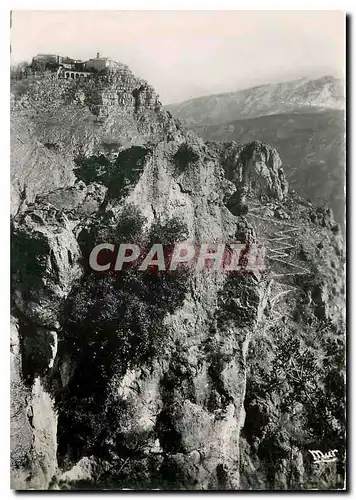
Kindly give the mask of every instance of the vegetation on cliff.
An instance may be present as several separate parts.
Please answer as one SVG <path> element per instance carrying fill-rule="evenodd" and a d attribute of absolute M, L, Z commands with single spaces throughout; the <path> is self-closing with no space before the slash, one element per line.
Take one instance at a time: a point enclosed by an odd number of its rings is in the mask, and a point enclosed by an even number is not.
<path fill-rule="evenodd" d="M 119 73 L 112 83 L 33 81 L 14 101 L 14 187 L 21 195 L 13 216 L 12 312 L 16 319 L 19 348 L 14 357 L 15 388 L 14 413 L 22 416 L 29 430 L 24 442 L 14 437 L 13 482 L 17 488 L 90 488 L 235 489 L 342 488 L 344 473 L 344 249 L 340 229 L 329 210 L 320 210 L 289 191 L 278 151 L 263 143 L 204 144 L 161 109 L 151 88 L 132 76 L 127 80 Z M 146 247 L 154 242 L 170 244 L 189 239 L 199 244 L 237 241 L 261 243 L 266 250 L 267 271 L 237 276 L 203 270 L 196 272 L 141 272 L 128 268 L 117 274 L 94 275 L 87 266 L 88 252 L 99 242 L 131 241 Z M 308 449 L 338 449 L 338 462 L 315 469 Z M 56 169 L 62 160 L 61 178 L 50 183 L 41 168 L 44 164 Z M 29 151 L 26 165 L 16 152 Z M 120 102 L 120 91 L 126 95 L 128 101 Z"/>

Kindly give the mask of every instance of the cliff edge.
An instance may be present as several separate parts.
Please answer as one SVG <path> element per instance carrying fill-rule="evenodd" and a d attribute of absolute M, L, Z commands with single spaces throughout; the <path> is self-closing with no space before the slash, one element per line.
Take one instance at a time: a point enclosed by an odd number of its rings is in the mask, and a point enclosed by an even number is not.
<path fill-rule="evenodd" d="M 20 89 L 13 89 L 12 128 L 12 172 L 14 209 L 12 219 L 12 487 L 16 489 L 134 489 L 203 490 L 340 488 L 344 480 L 344 320 L 343 239 L 330 211 L 318 209 L 289 191 L 277 150 L 257 141 L 248 145 L 204 143 L 163 110 L 153 89 L 124 67 L 116 75 L 87 82 L 62 81 L 46 77 L 28 82 Z M 254 245 L 263 250 L 264 266 L 250 269 L 242 257 L 239 273 L 222 272 L 205 265 L 139 271 L 132 267 L 95 274 L 88 264 L 89 253 L 97 244 L 135 243 L 142 249 L 159 243 L 169 247 L 182 242 L 192 242 L 196 247 L 241 244 L 249 251 Z M 338 449 L 338 461 L 327 467 L 314 465 L 308 449 Z"/>

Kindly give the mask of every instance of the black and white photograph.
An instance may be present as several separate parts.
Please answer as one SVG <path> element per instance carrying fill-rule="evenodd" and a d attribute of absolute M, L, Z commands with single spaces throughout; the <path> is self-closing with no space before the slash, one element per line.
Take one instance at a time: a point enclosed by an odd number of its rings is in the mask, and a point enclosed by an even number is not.
<path fill-rule="evenodd" d="M 346 12 L 334 10 L 13 10 L 8 12 L 10 37 L 10 290 L 10 489 L 30 491 L 199 491 L 273 492 L 345 491 L 348 487 L 346 263 Z"/>

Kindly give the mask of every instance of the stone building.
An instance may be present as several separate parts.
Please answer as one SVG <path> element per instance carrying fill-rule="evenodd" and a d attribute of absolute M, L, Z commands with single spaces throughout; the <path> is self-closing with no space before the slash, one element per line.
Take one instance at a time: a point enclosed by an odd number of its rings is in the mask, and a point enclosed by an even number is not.
<path fill-rule="evenodd" d="M 98 51 L 96 58 L 89 59 L 89 60 L 84 63 L 86 69 L 88 70 L 92 70 L 101 71 L 109 69 L 114 69 L 117 65 L 117 63 L 111 59 L 107 57 L 100 57 L 100 53 Z"/>
<path fill-rule="evenodd" d="M 48 70 L 52 72 L 56 72 L 58 78 L 73 79 L 87 78 L 98 72 L 112 73 L 120 67 L 123 66 L 107 57 L 101 57 L 98 52 L 96 58 L 92 58 L 85 62 L 79 59 L 74 59 L 67 56 L 61 56 L 57 54 L 38 54 L 32 58 L 31 69 L 35 72 L 43 72 Z"/>
<path fill-rule="evenodd" d="M 44 70 L 48 68 L 57 66 L 61 64 L 63 58 L 60 56 L 56 54 L 37 54 L 37 55 L 33 57 L 32 61 L 31 66 L 34 70 Z"/>
<path fill-rule="evenodd" d="M 79 71 L 84 69 L 84 64 L 82 60 L 74 59 L 67 57 L 61 57 L 61 62 L 60 60 L 59 65 L 66 69 L 76 70 Z"/>
<path fill-rule="evenodd" d="M 92 73 L 88 71 L 73 70 L 60 66 L 57 71 L 57 78 L 65 79 L 67 80 L 71 79 L 75 79 L 78 80 L 90 78 L 92 75 Z"/>
<path fill-rule="evenodd" d="M 67 70 L 84 71 L 84 64 L 82 60 L 77 59 L 73 59 L 67 56 L 61 56 L 57 54 L 38 54 L 33 57 L 31 66 L 34 70 L 38 70 L 42 71 L 47 69 L 52 70 L 57 70 L 60 66 Z"/>

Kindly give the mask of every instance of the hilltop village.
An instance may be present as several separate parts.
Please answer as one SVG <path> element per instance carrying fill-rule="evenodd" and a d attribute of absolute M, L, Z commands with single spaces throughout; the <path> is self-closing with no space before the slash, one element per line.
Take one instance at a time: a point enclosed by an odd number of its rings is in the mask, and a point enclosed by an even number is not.
<path fill-rule="evenodd" d="M 102 75 L 112 73 L 121 65 L 108 57 L 102 57 L 98 51 L 96 58 L 92 58 L 86 61 L 71 58 L 67 56 L 61 56 L 57 54 L 38 54 L 32 58 L 31 64 L 23 67 L 19 76 L 20 79 L 25 78 L 30 75 L 46 72 L 50 72 L 54 74 L 59 78 L 68 79 L 82 79 L 89 78 L 96 74 Z"/>

